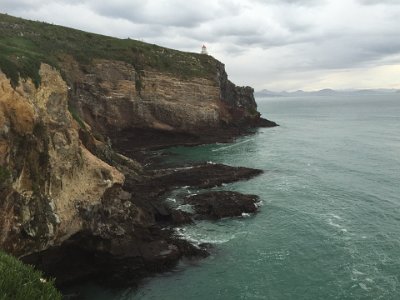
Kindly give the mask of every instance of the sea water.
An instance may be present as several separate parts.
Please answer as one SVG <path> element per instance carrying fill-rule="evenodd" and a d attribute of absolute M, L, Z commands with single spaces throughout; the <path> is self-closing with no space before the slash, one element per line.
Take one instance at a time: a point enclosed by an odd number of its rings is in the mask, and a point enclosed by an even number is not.
<path fill-rule="evenodd" d="M 222 189 L 258 195 L 263 202 L 259 214 L 214 222 L 206 221 L 177 229 L 177 233 L 195 242 L 206 242 L 214 245 L 211 256 L 201 261 L 182 261 L 175 270 L 145 280 L 138 289 L 106 290 L 90 284 L 81 288 L 82 296 L 88 299 L 303 299 L 400 299 L 400 94 L 397 95 L 258 99 L 259 110 L 266 117 L 279 123 L 280 127 L 259 129 L 254 134 L 240 138 L 234 144 L 214 144 L 190 148 L 180 147 L 169 149 L 173 154 L 169 163 L 208 161 L 264 169 L 264 174 L 253 179 L 226 185 Z M 187 194 L 199 191 L 187 189 Z"/>

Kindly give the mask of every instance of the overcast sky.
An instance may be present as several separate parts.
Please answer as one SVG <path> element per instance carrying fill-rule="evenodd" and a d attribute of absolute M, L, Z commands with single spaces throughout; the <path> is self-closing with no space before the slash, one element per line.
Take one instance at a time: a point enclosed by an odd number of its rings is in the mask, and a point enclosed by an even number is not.
<path fill-rule="evenodd" d="M 199 1 L 177 0 L 0 0 L 0 11 L 13 15 L 35 20 L 40 20 L 93 32 L 124 38 L 129 37 L 181 50 L 199 52 L 202 44 L 206 44 L 210 54 L 225 63 L 230 79 L 240 85 L 250 85 L 257 89 L 285 90 L 334 88 L 338 89 L 353 88 L 400 88 L 400 0 L 219 0 L 203 0 Z"/>

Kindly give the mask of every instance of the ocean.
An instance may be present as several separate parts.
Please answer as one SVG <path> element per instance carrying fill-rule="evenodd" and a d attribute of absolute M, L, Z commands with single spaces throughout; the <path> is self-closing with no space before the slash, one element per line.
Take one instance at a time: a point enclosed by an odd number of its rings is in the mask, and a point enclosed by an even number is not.
<path fill-rule="evenodd" d="M 171 164 L 178 162 L 208 161 L 263 169 L 266 173 L 253 179 L 232 184 L 219 188 L 258 195 L 263 202 L 257 215 L 217 221 L 201 221 L 194 225 L 178 228 L 179 233 L 196 242 L 208 242 L 214 244 L 211 256 L 203 260 L 183 261 L 172 271 L 145 280 L 138 289 L 109 290 L 93 285 L 85 285 L 81 290 L 85 299 L 161 299 L 165 300 L 186 299 L 365 299 L 400 299 L 400 95 L 390 95 L 257 99 L 259 110 L 264 116 L 279 123 L 280 127 L 259 129 L 254 134 L 240 138 L 234 144 L 213 144 L 189 148 L 178 147 L 167 150 L 175 154 L 169 158 Z M 198 191 L 187 189 L 179 192 L 194 193 Z"/>

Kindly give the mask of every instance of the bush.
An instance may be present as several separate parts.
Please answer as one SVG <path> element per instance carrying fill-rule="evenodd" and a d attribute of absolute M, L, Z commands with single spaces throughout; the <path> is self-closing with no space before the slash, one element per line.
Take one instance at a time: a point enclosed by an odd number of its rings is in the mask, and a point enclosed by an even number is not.
<path fill-rule="evenodd" d="M 33 269 L 31 266 L 25 265 L 19 260 L 0 251 L 0 300 L 25 300 L 29 299 L 52 300 L 62 299 L 61 293 L 54 287 L 53 279 L 49 281 L 44 279 L 42 273 Z"/>

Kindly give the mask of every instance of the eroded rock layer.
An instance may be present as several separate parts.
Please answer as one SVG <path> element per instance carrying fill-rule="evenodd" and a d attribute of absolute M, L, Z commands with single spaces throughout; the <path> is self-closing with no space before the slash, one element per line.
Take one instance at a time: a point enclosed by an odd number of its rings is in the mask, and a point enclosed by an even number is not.
<path fill-rule="evenodd" d="M 260 126 L 263 120 L 257 110 L 257 106 L 253 94 L 253 89 L 249 87 L 238 87 L 229 81 L 223 65 L 215 60 L 216 72 L 207 77 L 184 77 L 165 72 L 153 70 L 138 70 L 134 66 L 124 62 L 105 60 L 95 60 L 84 68 L 71 58 L 67 58 L 63 64 L 68 64 L 69 73 L 67 80 L 71 87 L 70 96 L 71 104 L 82 118 L 96 132 L 110 137 L 118 145 L 120 141 L 128 138 L 130 142 L 130 147 L 142 147 L 152 145 L 157 147 L 170 144 L 169 136 L 173 135 L 178 138 L 172 141 L 178 144 L 193 143 L 199 143 L 211 140 L 229 139 L 250 127 Z M 129 136 L 133 130 L 135 136 L 145 135 L 158 136 L 158 142 L 149 140 L 147 145 L 142 139 Z M 163 141 L 165 135 L 167 140 Z"/>

